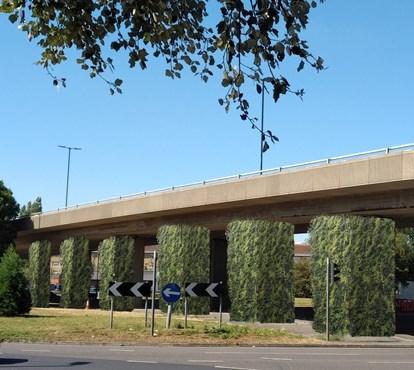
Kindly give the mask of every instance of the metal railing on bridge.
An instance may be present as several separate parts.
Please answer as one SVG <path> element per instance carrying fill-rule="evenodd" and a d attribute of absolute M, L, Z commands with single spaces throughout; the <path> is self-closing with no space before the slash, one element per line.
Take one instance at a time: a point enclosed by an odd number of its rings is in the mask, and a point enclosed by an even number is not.
<path fill-rule="evenodd" d="M 128 195 L 109 198 L 75 205 L 48 211 L 38 214 L 48 214 L 55 213 L 72 209 L 81 208 L 94 205 L 114 202 L 122 200 L 128 200 L 132 198 L 146 197 L 147 196 L 172 191 L 204 186 L 208 184 L 216 184 L 272 174 L 305 169 L 329 164 L 345 162 L 351 160 L 375 157 L 388 154 L 414 150 L 414 143 L 356 153 L 328 158 L 273 168 L 260 171 L 256 171 L 201 181 L 192 183 L 146 191 Z"/>

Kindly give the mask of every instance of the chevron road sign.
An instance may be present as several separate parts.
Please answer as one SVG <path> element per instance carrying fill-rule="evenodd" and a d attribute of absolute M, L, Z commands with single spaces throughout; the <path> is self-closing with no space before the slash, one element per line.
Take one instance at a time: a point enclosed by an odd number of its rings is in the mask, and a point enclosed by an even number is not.
<path fill-rule="evenodd" d="M 109 285 L 108 293 L 110 296 L 121 297 L 139 297 L 143 298 L 151 296 L 152 286 L 152 281 L 144 281 L 142 282 L 110 282 Z"/>
<path fill-rule="evenodd" d="M 188 283 L 185 287 L 185 292 L 186 296 L 193 297 L 208 297 L 217 298 L 221 296 L 222 292 L 222 284 L 220 283 L 201 283 L 191 282 L 193 283 Z"/>

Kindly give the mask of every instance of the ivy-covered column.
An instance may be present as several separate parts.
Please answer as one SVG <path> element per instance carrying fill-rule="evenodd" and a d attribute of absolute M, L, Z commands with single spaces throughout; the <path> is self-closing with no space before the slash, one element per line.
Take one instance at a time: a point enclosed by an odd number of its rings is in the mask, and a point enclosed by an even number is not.
<path fill-rule="evenodd" d="M 176 283 L 182 287 L 187 283 L 194 282 L 209 282 L 210 274 L 210 233 L 208 229 L 201 226 L 179 225 L 166 225 L 159 228 L 157 236 L 160 250 L 159 255 L 159 283 L 160 289 L 164 284 L 172 282 Z M 189 301 L 189 310 L 191 314 L 208 314 L 210 306 L 208 296 L 201 298 L 194 298 Z M 176 305 L 176 310 L 183 312 L 183 306 L 181 302 Z"/>
<path fill-rule="evenodd" d="M 29 248 L 29 280 L 33 306 L 38 307 L 48 307 L 50 295 L 50 268 L 51 246 L 49 241 L 44 240 L 42 241 L 36 241 L 31 244 Z"/>
<path fill-rule="evenodd" d="M 91 282 L 92 268 L 90 253 L 89 248 L 89 243 L 87 239 L 80 236 L 67 239 L 61 243 L 60 252 L 62 268 L 61 278 L 62 286 L 61 305 L 66 308 L 80 308 L 85 307 Z"/>
<path fill-rule="evenodd" d="M 393 335 L 395 331 L 394 291 L 395 271 L 395 225 L 392 220 L 379 218 L 343 215 L 336 216 L 321 216 L 312 220 L 310 230 L 310 241 L 312 249 L 311 264 L 313 299 L 315 314 L 313 325 L 315 330 L 325 332 L 326 286 L 326 258 L 330 257 L 331 261 L 339 266 L 340 271 L 339 275 L 340 280 L 331 284 L 330 303 L 331 310 L 330 321 L 330 330 L 332 334 L 349 334 L 353 336 L 386 336 Z"/>
<path fill-rule="evenodd" d="M 264 220 L 238 220 L 230 223 L 227 228 L 228 252 L 228 285 L 231 304 L 230 315 L 231 319 L 237 321 L 284 322 L 294 322 L 293 272 L 294 252 L 294 232 L 293 225 L 280 222 Z"/>
<path fill-rule="evenodd" d="M 135 239 L 128 236 L 115 236 L 104 240 L 100 243 L 99 248 L 100 290 L 100 307 L 106 309 L 110 309 L 110 297 L 108 294 L 109 284 L 111 281 L 132 282 L 137 277 L 134 269 L 136 265 L 135 248 Z M 132 297 L 116 297 L 114 300 L 114 309 L 120 311 L 133 309 L 136 300 Z"/>

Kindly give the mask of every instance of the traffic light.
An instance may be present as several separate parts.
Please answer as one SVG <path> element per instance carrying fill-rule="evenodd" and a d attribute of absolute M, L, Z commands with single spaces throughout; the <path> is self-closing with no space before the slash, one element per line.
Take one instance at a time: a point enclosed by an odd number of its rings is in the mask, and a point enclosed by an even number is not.
<path fill-rule="evenodd" d="M 334 282 L 340 281 L 340 268 L 338 264 L 334 263 L 332 263 L 332 271 L 331 269 L 332 276 L 331 281 Z"/>

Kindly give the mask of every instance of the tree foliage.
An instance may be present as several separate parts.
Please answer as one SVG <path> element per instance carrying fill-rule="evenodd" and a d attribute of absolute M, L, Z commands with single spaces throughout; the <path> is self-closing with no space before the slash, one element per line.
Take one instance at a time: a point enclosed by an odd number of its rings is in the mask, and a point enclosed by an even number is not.
<path fill-rule="evenodd" d="M 27 33 L 29 40 L 35 40 L 42 50 L 39 64 L 47 69 L 52 76 L 54 85 L 66 85 L 66 79 L 54 76 L 50 67 L 67 60 L 69 48 L 78 50 L 77 62 L 92 78 L 99 76 L 109 84 L 111 93 L 121 93 L 122 79 L 109 80 L 105 75 L 106 70 L 114 71 L 113 53 L 122 51 L 127 54 L 129 66 L 145 69 L 152 58 L 162 58 L 166 64 L 165 75 L 171 78 L 179 78 L 186 67 L 206 83 L 216 70 L 220 72 L 222 85 L 226 92 L 219 102 L 227 111 L 233 102 L 240 111 L 241 118 L 250 122 L 254 128 L 259 129 L 249 113 L 249 103 L 244 88 L 248 80 L 256 85 L 257 93 L 261 94 L 263 85 L 272 95 L 275 102 L 283 95 L 290 92 L 302 97 L 303 90 L 293 90 L 287 78 L 282 74 L 281 64 L 289 55 L 297 58 L 297 72 L 307 65 L 319 71 L 323 69 L 323 59 L 312 54 L 306 41 L 301 38 L 301 34 L 308 24 L 310 10 L 318 5 L 316 0 L 282 0 L 278 1 L 260 0 L 247 1 L 237 0 L 218 0 L 208 5 L 206 0 L 183 0 L 125 1 L 116 0 L 102 1 L 93 0 L 77 1 L 48 1 L 4 0 L 0 6 L 0 12 L 8 13 L 10 22 L 18 23 L 22 31 Z M 269 130 L 262 134 L 271 141 L 278 140 Z"/>
<path fill-rule="evenodd" d="M 19 217 L 29 217 L 33 214 L 42 212 L 42 201 L 41 197 L 37 197 L 33 202 L 29 201 L 27 204 L 22 206 L 19 213 Z"/>
<path fill-rule="evenodd" d="M 300 298 L 312 298 L 312 291 L 310 269 L 310 263 L 308 258 L 300 258 L 294 265 L 294 291 L 295 297 Z"/>
<path fill-rule="evenodd" d="M 51 245 L 49 241 L 42 240 L 44 241 L 36 241 L 32 243 L 29 249 L 29 265 L 28 272 L 33 306 L 38 307 L 48 307 L 50 295 L 50 269 Z"/>
<path fill-rule="evenodd" d="M 110 281 L 133 282 L 134 274 L 134 263 L 136 263 L 135 254 L 134 240 L 132 237 L 124 236 L 116 236 L 102 241 L 99 246 L 100 302 L 100 307 L 104 309 L 110 309 L 110 298 L 108 292 Z M 131 297 L 116 297 L 114 300 L 114 310 L 122 311 L 125 310 L 132 310 L 134 305 L 134 299 Z"/>
<path fill-rule="evenodd" d="M 14 198 L 11 190 L 5 186 L 2 180 L 0 180 L 0 258 L 8 247 L 13 242 L 16 235 L 16 230 L 15 225 L 11 222 L 17 217 L 19 210 L 19 206 Z"/>
<path fill-rule="evenodd" d="M 292 322 L 294 317 L 293 274 L 294 246 L 294 234 L 293 225 L 280 222 L 261 220 L 240 220 L 231 222 L 228 226 L 226 234 L 228 242 L 228 279 L 229 295 L 231 302 L 230 316 L 232 320 L 241 321 L 280 322 Z"/>
<path fill-rule="evenodd" d="M 23 272 L 23 262 L 13 247 L 8 247 L 0 261 L 0 315 L 9 316 L 21 315 L 29 312 L 31 308 L 31 298 L 29 288 L 29 284 Z"/>
<path fill-rule="evenodd" d="M 331 286 L 330 303 L 331 310 L 330 319 L 330 333 L 348 333 L 353 336 L 389 336 L 395 333 L 395 311 L 394 307 L 395 293 L 394 287 L 395 271 L 395 226 L 393 221 L 381 218 L 354 216 L 337 216 L 321 216 L 312 220 L 310 230 L 310 243 L 312 247 L 311 263 L 313 300 L 315 313 L 313 325 L 318 332 L 325 332 L 326 286 L 326 258 L 330 257 L 332 262 L 336 263 L 340 270 L 340 281 L 334 282 Z"/>
<path fill-rule="evenodd" d="M 196 282 L 209 282 L 210 276 L 210 233 L 208 229 L 202 226 L 180 225 L 164 225 L 159 228 L 157 235 L 158 242 L 160 247 L 159 258 L 159 284 L 160 288 L 168 283 L 176 283 L 183 288 L 187 283 Z M 209 303 L 209 298 L 203 297 L 198 298 L 190 298 L 189 303 L 189 312 L 192 314 L 208 314 L 210 306 Z M 177 311 L 183 312 L 183 304 L 180 302 L 175 305 Z M 165 304 L 161 306 L 165 309 Z"/>
<path fill-rule="evenodd" d="M 80 308 L 84 307 L 88 298 L 92 271 L 92 266 L 89 248 L 89 243 L 87 239 L 78 236 L 67 239 L 63 241 L 60 247 L 60 253 L 62 266 L 61 279 L 62 285 L 61 304 L 66 308 Z"/>

